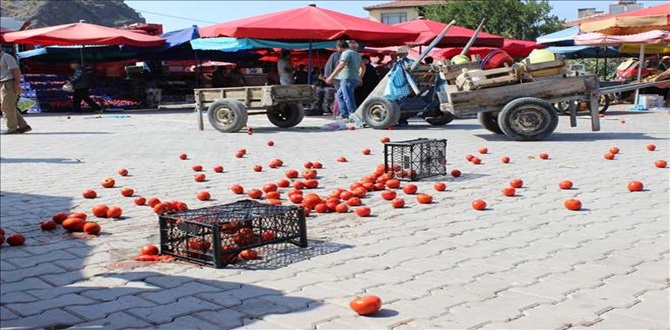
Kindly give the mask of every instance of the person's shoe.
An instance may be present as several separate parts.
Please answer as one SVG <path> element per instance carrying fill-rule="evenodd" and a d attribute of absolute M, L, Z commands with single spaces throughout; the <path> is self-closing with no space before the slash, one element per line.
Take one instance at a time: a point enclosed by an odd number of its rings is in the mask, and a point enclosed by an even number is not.
<path fill-rule="evenodd" d="M 32 131 L 32 130 L 31 126 L 28 125 L 24 127 L 19 129 L 18 132 L 22 134 L 22 133 L 26 133 Z"/>

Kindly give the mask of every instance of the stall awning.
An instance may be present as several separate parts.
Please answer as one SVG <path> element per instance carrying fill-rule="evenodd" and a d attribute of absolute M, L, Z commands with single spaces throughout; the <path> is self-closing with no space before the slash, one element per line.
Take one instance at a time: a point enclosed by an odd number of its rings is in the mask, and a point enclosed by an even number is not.
<path fill-rule="evenodd" d="M 296 43 L 277 41 L 266 40 L 246 38 L 236 38 L 222 37 L 220 38 L 207 38 L 195 39 L 191 41 L 191 45 L 194 50 L 211 50 L 227 52 L 235 52 L 245 50 L 274 48 L 289 49 L 307 49 L 311 47 L 313 49 L 320 49 L 335 48 L 336 41 L 323 41 L 308 43 Z"/>
<path fill-rule="evenodd" d="M 409 43 L 415 45 L 428 45 L 441 33 L 448 24 L 425 19 L 418 19 L 397 24 L 392 26 L 419 33 L 419 37 Z M 466 45 L 475 31 L 473 30 L 458 26 L 452 26 L 437 45 L 439 47 L 462 47 Z M 473 45 L 481 47 L 503 47 L 505 39 L 501 36 L 480 32 L 477 37 Z"/>
<path fill-rule="evenodd" d="M 97 63 L 118 61 L 131 59 L 135 58 L 135 54 L 121 51 L 118 46 L 91 46 L 87 47 L 71 46 L 48 46 L 50 47 L 39 48 L 18 53 L 17 56 L 20 59 L 27 59 L 49 63 L 63 63 L 81 61 L 82 57 L 85 62 L 90 63 Z"/>
<path fill-rule="evenodd" d="M 608 17 L 601 20 L 597 20 L 583 23 L 579 26 L 580 31 L 585 32 L 597 32 L 610 35 L 624 35 L 635 34 L 655 30 L 670 30 L 670 3 L 663 4 L 642 9 L 623 13 Z"/>
<path fill-rule="evenodd" d="M 569 28 L 552 33 L 536 38 L 537 43 L 554 46 L 570 46 L 574 45 L 574 39 L 579 33 L 579 27 L 575 26 Z"/>
<path fill-rule="evenodd" d="M 124 45 L 144 47 L 155 47 L 164 45 L 164 39 L 157 37 L 133 32 L 80 22 L 47 27 L 16 32 L 5 33 L 1 38 L 8 43 L 25 44 L 49 46 L 57 45 L 62 46 L 91 45 Z"/>
<path fill-rule="evenodd" d="M 554 53 L 559 54 L 568 59 L 589 58 L 610 58 L 627 57 L 628 55 L 620 53 L 615 47 L 602 47 L 580 46 L 553 46 L 546 48 L 546 49 Z"/>

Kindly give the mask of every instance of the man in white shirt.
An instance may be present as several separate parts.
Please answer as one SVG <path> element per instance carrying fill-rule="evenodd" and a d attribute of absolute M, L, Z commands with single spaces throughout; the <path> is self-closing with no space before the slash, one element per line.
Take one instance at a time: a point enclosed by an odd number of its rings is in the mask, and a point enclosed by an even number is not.
<path fill-rule="evenodd" d="M 17 62 L 13 56 L 0 49 L 0 107 L 6 119 L 7 125 L 7 131 L 3 134 L 18 134 L 28 132 L 32 130 L 17 109 L 17 103 L 19 95 L 21 92 L 21 72 Z"/>
<path fill-rule="evenodd" d="M 281 85 L 292 85 L 294 80 L 294 69 L 290 63 L 290 50 L 282 50 L 280 58 L 277 63 L 278 71 L 279 76 Z"/>

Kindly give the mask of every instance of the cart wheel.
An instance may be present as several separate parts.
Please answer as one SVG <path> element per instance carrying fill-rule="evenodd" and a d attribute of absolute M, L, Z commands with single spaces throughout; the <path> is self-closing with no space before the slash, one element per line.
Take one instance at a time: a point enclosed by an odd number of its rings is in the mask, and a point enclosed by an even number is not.
<path fill-rule="evenodd" d="M 610 95 L 604 94 L 605 95 L 601 95 L 599 99 L 599 105 L 600 105 L 599 109 L 599 113 L 601 114 L 605 114 L 610 105 L 611 99 Z"/>
<path fill-rule="evenodd" d="M 519 141 L 536 141 L 544 139 L 554 131 L 558 124 L 558 116 L 555 110 L 551 104 L 541 99 L 529 97 L 524 97 L 513 100 L 506 105 L 498 115 L 498 121 L 500 128 L 505 135 L 512 139 Z"/>
<path fill-rule="evenodd" d="M 498 112 L 494 111 L 489 111 L 485 112 L 479 112 L 477 115 L 478 120 L 483 127 L 487 130 L 494 133 L 499 134 L 503 134 L 503 132 L 500 128 L 498 121 Z"/>
<path fill-rule="evenodd" d="M 375 129 L 385 129 L 396 124 L 400 119 L 401 113 L 399 105 L 382 97 L 370 97 L 362 104 L 362 113 L 363 121 L 371 127 Z"/>
<path fill-rule="evenodd" d="M 426 116 L 425 121 L 432 125 L 439 126 L 445 125 L 449 123 L 455 119 L 455 118 L 452 114 L 448 112 L 444 112 L 441 116 L 433 117 L 427 117 Z"/>
<path fill-rule="evenodd" d="M 211 125 L 216 129 L 221 132 L 227 133 L 236 132 L 242 129 L 247 124 L 248 116 L 245 105 L 237 100 L 225 99 L 220 99 L 211 104 L 208 109 L 208 118 Z"/>
<path fill-rule="evenodd" d="M 267 116 L 270 122 L 277 127 L 286 128 L 292 127 L 298 125 L 303 119 L 305 115 L 305 109 L 300 105 L 291 103 L 287 103 L 267 108 Z"/>

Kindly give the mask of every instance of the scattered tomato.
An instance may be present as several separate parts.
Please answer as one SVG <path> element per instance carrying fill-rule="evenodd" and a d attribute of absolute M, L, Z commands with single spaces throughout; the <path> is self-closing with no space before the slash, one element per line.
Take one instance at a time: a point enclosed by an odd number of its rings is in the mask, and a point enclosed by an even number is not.
<path fill-rule="evenodd" d="M 57 213 L 52 216 L 52 220 L 58 224 L 61 224 L 64 220 L 68 218 L 68 214 L 64 213 Z M 4 235 L 4 231 L 0 234 L 0 235 Z M 106 214 L 106 211 L 105 212 Z"/>
<path fill-rule="evenodd" d="M 569 210 L 573 211 L 577 211 L 581 209 L 582 205 L 581 201 L 580 201 L 576 199 L 569 199 L 564 202 L 564 207 Z"/>
<path fill-rule="evenodd" d="M 128 175 L 128 173 L 129 173 L 127 169 L 123 168 L 118 171 L 118 173 L 120 176 L 124 176 L 124 177 Z"/>
<path fill-rule="evenodd" d="M 605 160 L 606 159 L 609 160 L 613 160 L 615 157 L 616 156 L 612 153 L 609 152 L 604 155 Z"/>
<path fill-rule="evenodd" d="M 261 172 L 263 168 L 262 166 L 257 164 L 258 165 L 254 165 L 253 167 L 253 171 L 257 172 Z"/>
<path fill-rule="evenodd" d="M 395 208 L 402 208 L 405 206 L 405 202 L 403 198 L 396 198 L 392 200 L 392 206 Z"/>
<path fill-rule="evenodd" d="M 101 182 L 101 186 L 105 188 L 111 188 L 115 186 L 115 180 L 112 178 L 106 178 Z"/>
<path fill-rule="evenodd" d="M 92 199 L 97 197 L 97 195 L 96 191 L 89 189 L 86 190 L 82 192 L 82 196 L 87 199 Z"/>
<path fill-rule="evenodd" d="M 559 188 L 564 190 L 571 189 L 573 187 L 573 183 L 571 181 L 567 180 L 566 180 L 559 183 Z"/>
<path fill-rule="evenodd" d="M 481 211 L 486 209 L 487 204 L 484 200 L 478 199 L 474 201 L 473 201 L 472 205 L 473 209 Z"/>
<path fill-rule="evenodd" d="M 504 163 L 508 163 L 510 162 L 510 158 L 506 156 L 505 156 L 501 158 L 501 161 Z"/>
<path fill-rule="evenodd" d="M 481 163 L 481 159 L 476 157 L 474 157 L 471 162 L 476 165 L 482 164 Z"/>
<path fill-rule="evenodd" d="M 120 191 L 123 197 L 129 197 L 133 196 L 134 192 L 135 192 L 134 189 L 130 188 L 124 188 Z"/>
<path fill-rule="evenodd" d="M 510 181 L 510 186 L 517 189 L 522 187 L 524 182 L 522 182 L 524 181 L 519 179 L 515 179 Z"/>
<path fill-rule="evenodd" d="M 509 197 L 515 196 L 516 190 L 516 189 L 512 187 L 507 187 L 509 188 L 505 188 L 501 191 L 503 191 L 503 195 Z"/>
<path fill-rule="evenodd" d="M 391 141 L 389 137 L 384 137 L 380 139 L 380 142 L 383 143 L 387 143 Z"/>
<path fill-rule="evenodd" d="M 78 218 L 69 218 L 62 222 L 62 224 L 63 228 L 70 232 L 83 232 L 83 228 L 85 224 L 85 220 Z"/>
<path fill-rule="evenodd" d="M 336 205 L 335 210 L 338 213 L 347 213 L 348 211 L 348 207 L 345 203 L 341 203 Z"/>
<path fill-rule="evenodd" d="M 481 154 L 486 154 L 488 153 L 488 149 L 484 147 L 480 147 L 482 148 L 479 148 L 478 152 Z"/>
<path fill-rule="evenodd" d="M 180 154 L 179 157 L 179 159 L 184 160 L 186 160 L 188 158 L 187 154 Z"/>
<path fill-rule="evenodd" d="M 355 311 L 357 314 L 365 316 L 373 314 L 377 312 L 382 307 L 382 302 L 380 298 L 374 295 L 365 295 L 367 296 L 357 297 L 350 301 L 349 305 L 351 309 Z"/>
<path fill-rule="evenodd" d="M 262 191 L 258 189 L 253 189 L 249 191 L 248 196 L 249 198 L 256 199 L 261 199 L 263 195 Z"/>
<path fill-rule="evenodd" d="M 107 213 L 107 217 L 110 218 L 120 218 L 122 214 L 122 210 L 120 207 L 116 206 L 108 209 Z"/>
<path fill-rule="evenodd" d="M 46 231 L 50 231 L 56 229 L 58 225 L 55 221 L 51 220 L 47 220 L 49 221 L 44 221 L 40 223 L 40 226 L 41 230 Z"/>
<path fill-rule="evenodd" d="M 84 224 L 83 231 L 86 233 L 90 235 L 97 235 L 99 234 L 101 230 L 101 226 L 98 224 L 94 222 L 87 222 Z"/>
<path fill-rule="evenodd" d="M 313 167 L 313 163 L 311 162 L 305 162 L 303 166 L 305 166 L 303 167 L 309 169 Z"/>
<path fill-rule="evenodd" d="M 158 255 L 159 253 L 159 248 L 154 245 L 149 244 L 144 246 L 140 249 L 140 254 L 143 255 L 147 256 L 154 255 Z"/>
<path fill-rule="evenodd" d="M 197 193 L 196 197 L 201 201 L 206 201 L 210 199 L 211 198 L 211 194 L 210 193 L 206 191 L 202 191 L 202 192 Z"/>
<path fill-rule="evenodd" d="M 655 161 L 654 165 L 658 168 L 665 168 L 667 166 L 667 162 L 664 160 L 659 160 Z"/>
<path fill-rule="evenodd" d="M 217 166 L 213 167 L 213 171 L 217 173 L 222 173 L 224 171 L 224 167 L 219 165 L 220 166 Z"/>
<path fill-rule="evenodd" d="M 200 165 L 194 165 L 193 167 L 192 165 L 192 170 L 198 172 L 202 171 L 203 169 L 204 168 Z"/>
<path fill-rule="evenodd" d="M 404 193 L 409 194 L 414 194 L 418 191 L 418 187 L 416 185 L 412 184 L 408 184 L 404 186 L 402 190 L 403 190 Z"/>
<path fill-rule="evenodd" d="M 237 184 L 235 184 L 230 187 L 231 191 L 235 194 L 242 194 L 244 193 L 244 189 L 241 185 Z"/>
<path fill-rule="evenodd" d="M 318 162 L 314 162 L 313 164 L 313 168 L 318 169 L 324 168 L 323 167 L 322 163 Z"/>
<path fill-rule="evenodd" d="M 391 190 L 386 190 L 381 193 L 381 197 L 385 200 L 391 200 L 395 199 L 397 195 L 395 191 Z"/>
<path fill-rule="evenodd" d="M 442 182 L 439 182 L 434 184 L 434 189 L 437 191 L 445 191 L 447 187 L 447 185 L 446 184 Z"/>
<path fill-rule="evenodd" d="M 475 156 L 471 154 L 467 154 L 469 155 L 466 155 L 465 159 L 469 162 L 471 162 L 473 158 L 474 160 Z"/>
<path fill-rule="evenodd" d="M 370 155 L 371 151 L 370 149 L 363 149 L 362 152 L 363 155 Z"/>
<path fill-rule="evenodd" d="M 11 246 L 19 246 L 24 244 L 26 239 L 25 238 L 22 234 L 18 233 L 15 233 L 10 235 L 6 238 L 7 245 L 8 244 Z"/>
<path fill-rule="evenodd" d="M 400 182 L 399 180 L 395 179 L 389 179 L 391 180 L 387 180 L 385 185 L 386 185 L 387 188 L 399 188 L 401 183 Z"/>
<path fill-rule="evenodd" d="M 108 206 L 104 205 L 97 205 L 92 208 L 92 214 L 97 217 L 100 218 L 107 218 L 107 213 L 109 209 Z"/>
<path fill-rule="evenodd" d="M 546 153 L 540 153 L 539 156 L 539 158 L 545 160 L 549 158 L 549 155 Z"/>
<path fill-rule="evenodd" d="M 417 195 L 417 202 L 421 204 L 428 204 L 432 203 L 433 198 L 432 196 L 427 194 L 422 193 Z"/>
<path fill-rule="evenodd" d="M 347 158 L 346 158 L 342 156 L 341 156 L 337 158 L 337 162 L 348 162 Z"/>
<path fill-rule="evenodd" d="M 648 144 L 646 147 L 648 151 L 654 151 L 656 150 L 656 146 L 653 144 Z"/>
<path fill-rule="evenodd" d="M 274 143 L 271 139 L 270 141 L 267 141 L 266 145 L 267 143 L 267 145 L 272 147 L 273 145 L 274 147 Z"/>
<path fill-rule="evenodd" d="M 455 169 L 451 171 L 451 176 L 454 177 L 459 177 L 463 174 L 462 173 L 460 170 L 456 169 Z"/>
<path fill-rule="evenodd" d="M 620 151 L 621 150 L 617 147 L 613 147 L 609 149 L 609 152 L 613 154 L 618 154 Z"/>
<path fill-rule="evenodd" d="M 235 157 L 240 158 L 244 157 L 245 153 L 237 152 L 235 155 Z"/>
<path fill-rule="evenodd" d="M 644 186 L 642 182 L 638 181 L 630 181 L 627 187 L 629 191 L 633 192 L 642 191 L 644 188 Z"/>
<path fill-rule="evenodd" d="M 363 217 L 367 217 L 371 215 L 371 210 L 369 207 L 365 206 L 358 208 L 355 211 L 358 216 Z"/>

